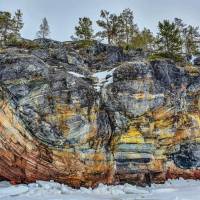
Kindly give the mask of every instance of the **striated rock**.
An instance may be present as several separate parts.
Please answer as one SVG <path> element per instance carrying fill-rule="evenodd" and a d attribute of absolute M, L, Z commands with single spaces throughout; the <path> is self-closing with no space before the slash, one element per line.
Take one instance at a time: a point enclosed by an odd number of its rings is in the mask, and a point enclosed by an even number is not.
<path fill-rule="evenodd" d="M 118 48 L 96 43 L 88 49 L 75 49 L 72 44 L 67 44 L 49 40 L 36 41 L 41 45 L 41 48 L 29 51 L 15 48 L 6 49 L 0 53 L 0 178 L 10 180 L 14 183 L 31 182 L 38 180 L 52 180 L 65 183 L 75 187 L 86 186 L 93 187 L 100 183 L 113 184 L 129 182 L 130 183 L 144 185 L 153 182 L 161 183 L 170 178 L 200 178 L 199 164 L 200 160 L 199 152 L 200 138 L 200 74 L 192 74 L 168 60 L 162 60 L 149 63 L 145 58 L 145 53 L 124 52 Z M 97 70 L 101 70 L 105 79 L 99 80 L 102 86 L 97 90 L 93 74 Z M 99 55 L 103 55 L 103 59 L 99 59 Z"/>

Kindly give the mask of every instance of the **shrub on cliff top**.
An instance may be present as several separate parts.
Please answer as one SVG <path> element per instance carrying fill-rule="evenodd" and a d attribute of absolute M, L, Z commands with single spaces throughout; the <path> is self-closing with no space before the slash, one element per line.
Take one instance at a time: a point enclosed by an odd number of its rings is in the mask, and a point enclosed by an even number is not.
<path fill-rule="evenodd" d="M 163 59 L 170 59 L 176 62 L 184 63 L 182 62 L 184 62 L 184 58 L 183 56 L 179 54 L 163 53 L 154 53 L 150 55 L 149 55 L 148 59 L 151 61 L 153 61 Z"/>
<path fill-rule="evenodd" d="M 10 47 L 15 47 L 29 49 L 35 49 L 40 48 L 40 45 L 34 42 L 35 41 L 28 40 L 18 39 L 14 37 L 11 38 L 11 39 L 6 42 L 6 45 Z"/>

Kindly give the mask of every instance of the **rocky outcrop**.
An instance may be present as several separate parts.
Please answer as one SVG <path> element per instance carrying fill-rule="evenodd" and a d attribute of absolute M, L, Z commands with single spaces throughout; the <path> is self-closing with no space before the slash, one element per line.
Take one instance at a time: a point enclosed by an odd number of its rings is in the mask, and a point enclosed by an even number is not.
<path fill-rule="evenodd" d="M 196 57 L 194 60 L 194 65 L 200 66 L 200 57 Z"/>
<path fill-rule="evenodd" d="M 178 177 L 200 179 L 199 165 L 200 159 L 200 78 L 199 73 L 192 74 L 183 68 L 176 66 L 172 61 L 164 60 L 148 62 L 145 53 L 131 52 L 125 53 L 120 49 L 97 43 L 86 49 L 78 49 L 73 47 L 74 43 L 68 44 L 47 40 L 48 41 L 34 41 L 40 44 L 41 48 L 30 50 L 25 50 L 14 48 L 3 50 L 0 55 L 0 177 L 15 182 L 32 182 L 36 180 L 54 180 L 69 184 L 75 187 L 84 186 L 95 186 L 99 183 L 114 184 L 127 182 L 141 185 L 156 182 L 160 183 L 169 178 L 174 178 Z M 100 70 L 104 75 L 110 70 L 106 78 L 101 80 L 101 88 L 97 90 L 98 77 L 95 73 Z"/>

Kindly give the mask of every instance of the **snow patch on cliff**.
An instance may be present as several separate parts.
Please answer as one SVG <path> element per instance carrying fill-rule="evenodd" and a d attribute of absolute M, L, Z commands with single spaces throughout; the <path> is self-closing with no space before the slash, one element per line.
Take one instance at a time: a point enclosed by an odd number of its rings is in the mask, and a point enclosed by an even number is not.
<path fill-rule="evenodd" d="M 84 78 L 85 76 L 81 74 L 75 72 L 69 71 L 68 73 L 76 77 L 80 78 Z"/>
<path fill-rule="evenodd" d="M 113 81 L 113 72 L 114 72 L 116 68 L 111 69 L 113 70 L 109 70 L 98 72 L 93 74 L 92 77 L 93 77 L 97 79 L 97 83 L 96 83 L 95 87 L 97 91 L 101 91 L 99 90 L 104 86 L 112 83 Z"/>

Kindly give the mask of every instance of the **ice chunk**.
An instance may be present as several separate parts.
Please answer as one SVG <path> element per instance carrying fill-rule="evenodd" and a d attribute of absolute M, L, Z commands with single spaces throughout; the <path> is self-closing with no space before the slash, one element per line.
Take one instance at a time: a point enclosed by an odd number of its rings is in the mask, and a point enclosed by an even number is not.
<path fill-rule="evenodd" d="M 29 189 L 27 185 L 20 185 L 16 186 L 12 186 L 0 188 L 0 198 L 8 196 L 13 196 L 20 195 L 29 191 Z"/>

